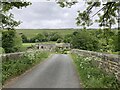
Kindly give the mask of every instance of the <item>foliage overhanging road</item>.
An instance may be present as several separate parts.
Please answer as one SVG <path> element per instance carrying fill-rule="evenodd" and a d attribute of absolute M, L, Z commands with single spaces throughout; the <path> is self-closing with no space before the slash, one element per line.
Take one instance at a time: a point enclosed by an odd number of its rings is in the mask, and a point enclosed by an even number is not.
<path fill-rule="evenodd" d="M 57 54 L 53 55 L 50 59 L 45 61 L 34 68 L 34 69 L 22 76 L 17 80 L 16 80 L 5 87 L 10 88 L 79 88 L 80 86 L 80 84 L 79 79 L 76 72 L 75 67 L 73 64 L 73 62 L 71 58 L 67 55 L 63 54 Z"/>

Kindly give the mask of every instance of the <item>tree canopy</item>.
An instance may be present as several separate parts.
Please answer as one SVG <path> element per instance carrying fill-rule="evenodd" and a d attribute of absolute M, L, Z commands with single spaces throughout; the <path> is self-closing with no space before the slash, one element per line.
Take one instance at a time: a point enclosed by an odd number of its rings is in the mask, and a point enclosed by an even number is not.
<path fill-rule="evenodd" d="M 16 8 L 21 9 L 22 7 L 26 7 L 31 4 L 30 2 L 26 2 L 22 0 L 19 0 L 15 1 L 17 0 L 13 1 L 15 0 L 11 1 L 5 0 L 0 0 L 0 29 L 9 29 L 7 30 L 12 29 L 14 29 L 14 27 L 19 25 L 20 23 L 20 21 L 18 21 L 14 20 L 14 15 L 8 11 L 12 10 L 10 9 Z"/>
<path fill-rule="evenodd" d="M 84 27 L 84 28 L 93 24 L 94 21 L 91 19 L 91 13 L 93 13 L 93 9 L 96 7 L 102 7 L 102 8 L 92 15 L 93 18 L 96 15 L 98 15 L 99 19 L 95 21 L 99 23 L 99 26 L 105 26 L 111 28 L 112 25 L 116 24 L 116 22 L 117 20 L 119 24 L 120 22 L 120 1 L 118 0 L 117 0 L 114 2 L 100 2 L 100 0 L 98 0 L 95 2 L 91 0 L 88 1 L 90 2 L 87 2 L 87 0 L 85 2 L 87 5 L 86 9 L 84 11 L 80 11 L 79 9 L 78 14 L 76 18 L 76 23 L 79 27 L 79 25 Z M 16 8 L 21 9 L 19 8 L 25 7 L 31 4 L 30 2 L 27 2 L 23 0 L 17 0 L 17 2 L 13 0 L 13 1 L 4 0 L 0 0 L 0 28 L 2 29 L 6 28 L 9 29 L 13 29 L 14 27 L 19 25 L 21 23 L 14 20 L 14 15 L 12 13 L 8 13 L 11 9 Z M 79 2 L 76 0 L 56 0 L 57 4 L 58 4 L 62 7 L 69 7 L 69 8 Z"/>
<path fill-rule="evenodd" d="M 116 24 L 116 22 L 117 20 L 119 24 L 120 22 L 120 1 L 118 0 L 117 0 L 114 2 L 100 2 L 100 0 L 95 0 L 98 2 L 95 2 L 91 0 L 88 1 L 90 2 L 87 2 L 87 0 L 85 2 L 87 5 L 86 9 L 84 11 L 80 11 L 79 9 L 78 14 L 76 19 L 76 23 L 79 27 L 79 25 L 84 27 L 89 26 L 93 24 L 93 21 L 90 16 L 91 14 L 92 12 L 93 14 L 93 8 L 98 7 L 103 7 L 101 8 L 93 15 L 91 16 L 94 17 L 96 15 L 98 15 L 99 19 L 98 20 L 94 20 L 99 23 L 99 26 L 105 26 L 111 28 L 112 25 Z M 69 7 L 69 8 L 79 2 L 76 0 L 68 0 L 70 1 L 62 0 L 56 0 L 59 5 L 64 8 L 65 7 Z M 118 26 L 119 28 L 119 25 Z"/>

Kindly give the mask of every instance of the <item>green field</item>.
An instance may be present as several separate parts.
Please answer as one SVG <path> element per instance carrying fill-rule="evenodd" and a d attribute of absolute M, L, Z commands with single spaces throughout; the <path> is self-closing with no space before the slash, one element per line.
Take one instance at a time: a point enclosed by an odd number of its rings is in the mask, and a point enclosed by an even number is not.
<path fill-rule="evenodd" d="M 21 44 L 25 47 L 27 47 L 37 44 L 55 44 L 57 42 L 51 42 L 53 41 L 49 42 L 45 42 L 35 43 L 25 43 Z"/>
<path fill-rule="evenodd" d="M 71 34 L 72 33 L 78 29 L 18 29 L 17 32 L 19 33 L 23 33 L 24 34 L 29 38 L 33 37 L 37 34 L 39 33 L 43 33 L 48 32 L 46 33 L 56 32 L 60 34 L 61 35 Z"/>
<path fill-rule="evenodd" d="M 82 29 L 18 29 L 16 30 L 19 34 L 22 33 L 28 37 L 28 38 L 32 38 L 33 37 L 39 33 L 43 33 L 47 32 L 48 33 L 57 32 L 59 34 L 65 36 L 63 35 L 71 34 L 76 31 L 80 31 Z M 91 29 L 89 30 L 88 28 L 88 31 L 93 32 L 97 30 L 95 29 Z M 112 31 L 116 32 L 119 30 L 114 30 Z"/>
<path fill-rule="evenodd" d="M 24 43 L 22 44 L 24 47 L 28 47 L 36 44 L 37 43 Z"/>

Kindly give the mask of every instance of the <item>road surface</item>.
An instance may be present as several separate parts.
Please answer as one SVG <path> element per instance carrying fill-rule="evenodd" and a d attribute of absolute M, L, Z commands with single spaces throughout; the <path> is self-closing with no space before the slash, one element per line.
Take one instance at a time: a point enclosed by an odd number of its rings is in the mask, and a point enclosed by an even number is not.
<path fill-rule="evenodd" d="M 72 60 L 69 56 L 70 55 L 60 54 L 56 54 L 54 55 L 48 60 L 46 60 L 41 63 L 34 68 L 30 71 L 25 74 L 26 75 L 21 75 L 18 79 L 13 82 L 11 82 L 4 88 L 80 88 L 80 84 L 79 79 L 77 75 L 75 67 Z"/>

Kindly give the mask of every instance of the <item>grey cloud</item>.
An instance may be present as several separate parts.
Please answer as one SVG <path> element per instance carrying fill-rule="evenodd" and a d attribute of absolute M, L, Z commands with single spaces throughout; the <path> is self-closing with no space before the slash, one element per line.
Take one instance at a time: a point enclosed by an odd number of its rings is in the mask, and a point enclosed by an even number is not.
<path fill-rule="evenodd" d="M 84 2 L 81 2 L 75 5 L 70 8 L 62 8 L 57 4 L 54 2 L 32 2 L 32 5 L 27 7 L 28 8 L 19 9 L 21 10 L 15 9 L 14 9 L 10 12 L 14 13 L 15 17 L 15 19 L 20 20 L 23 22 L 19 27 L 16 28 L 32 28 L 36 29 L 41 28 L 78 28 L 75 23 L 75 20 L 77 13 L 78 10 L 83 11 L 85 7 Z M 94 27 L 98 27 L 96 23 L 95 25 L 92 26 Z"/>

